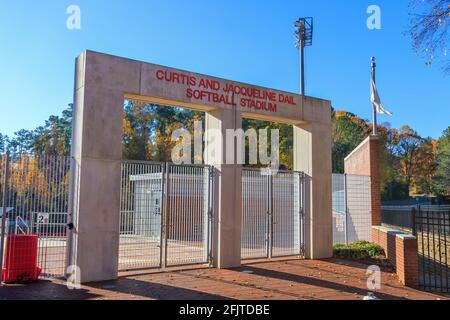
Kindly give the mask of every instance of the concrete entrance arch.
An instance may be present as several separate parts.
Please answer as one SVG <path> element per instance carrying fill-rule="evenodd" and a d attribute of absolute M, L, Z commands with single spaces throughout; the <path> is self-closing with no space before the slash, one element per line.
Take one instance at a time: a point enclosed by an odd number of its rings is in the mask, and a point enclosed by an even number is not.
<path fill-rule="evenodd" d="M 109 280 L 117 278 L 119 237 L 120 185 L 120 168 L 122 157 L 122 120 L 124 99 L 131 98 L 169 106 L 178 106 L 204 111 L 206 115 L 206 129 L 219 129 L 225 137 L 225 130 L 241 128 L 243 117 L 290 124 L 294 126 L 294 169 L 305 172 L 310 178 L 305 227 L 306 237 L 306 259 L 329 258 L 332 254 L 331 171 L 331 110 L 329 101 L 241 83 L 85 50 L 76 60 L 72 157 L 73 163 L 71 190 L 71 213 L 74 225 L 70 247 L 68 263 L 79 267 L 81 271 L 81 282 Z M 217 220 L 216 230 L 215 266 L 221 268 L 235 267 L 241 264 L 241 165 L 229 164 L 210 156 L 205 159 L 206 164 L 214 165 L 219 173 L 216 204 Z M 220 150 L 225 157 L 225 143 L 218 141 Z"/>

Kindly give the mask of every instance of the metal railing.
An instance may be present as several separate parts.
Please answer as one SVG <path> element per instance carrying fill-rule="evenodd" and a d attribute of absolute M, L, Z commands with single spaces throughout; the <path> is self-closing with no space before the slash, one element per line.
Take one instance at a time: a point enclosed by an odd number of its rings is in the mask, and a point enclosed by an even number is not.
<path fill-rule="evenodd" d="M 333 222 L 333 244 L 349 243 L 362 240 L 371 241 L 371 205 L 370 176 L 362 176 L 342 174 L 333 174 L 332 179 L 332 200 Z"/>
<path fill-rule="evenodd" d="M 126 161 L 122 163 L 120 229 L 119 252 L 119 271 L 191 264 L 200 264 L 209 262 L 212 205 L 211 201 L 212 185 L 212 168 L 208 166 L 182 165 L 176 165 L 167 163 Z"/>
<path fill-rule="evenodd" d="M 285 172 L 281 171 L 272 177 L 272 201 L 273 227 L 272 252 L 273 257 L 300 255 L 304 255 L 304 242 L 303 238 L 304 232 L 303 214 L 304 210 L 303 204 L 305 199 L 304 192 L 303 174 L 299 172 Z"/>
<path fill-rule="evenodd" d="M 269 256 L 268 238 L 269 234 L 268 204 L 269 186 L 268 177 L 263 175 L 261 170 L 242 169 L 242 215 L 241 256 L 244 259 L 259 258 L 265 258 Z"/>
<path fill-rule="evenodd" d="M 418 210 L 413 209 L 415 212 L 415 226 L 414 231 L 418 240 L 419 255 L 420 285 L 422 289 L 435 292 L 446 293 L 450 293 L 450 272 L 449 268 L 450 260 L 450 210 L 442 208 L 435 208 L 425 207 Z"/>
<path fill-rule="evenodd" d="M 416 225 L 415 220 L 416 217 L 415 212 L 424 211 L 450 211 L 450 205 L 389 205 L 387 206 L 382 206 L 381 210 L 382 216 L 382 222 L 384 226 L 392 227 L 411 234 L 414 234 Z"/>
<path fill-rule="evenodd" d="M 304 255 L 304 202 L 305 198 L 304 191 L 304 174 L 300 172 L 281 171 L 273 175 L 259 169 L 243 168 L 242 173 L 242 221 L 241 254 L 242 259 L 270 258 L 284 256 Z"/>
<path fill-rule="evenodd" d="M 163 184 L 163 179 L 164 163 L 123 162 L 121 168 L 121 199 L 119 251 L 119 270 L 160 267 L 161 225 L 161 208 Z"/>
<path fill-rule="evenodd" d="M 382 220 L 382 224 L 388 227 L 392 227 L 400 230 L 407 233 L 414 234 L 415 222 L 415 215 L 413 209 L 418 211 L 419 207 L 417 206 L 382 206 L 381 209 Z"/>
<path fill-rule="evenodd" d="M 22 217 L 18 216 L 16 216 L 15 227 L 15 234 L 29 234 L 30 232 L 29 222 L 25 221 Z"/>
<path fill-rule="evenodd" d="M 210 240 L 210 215 L 212 214 L 211 189 L 212 169 L 208 166 L 167 165 L 167 174 L 168 178 L 167 182 L 165 215 L 166 235 L 166 246 L 165 265 L 169 266 L 189 264 L 207 263 L 209 258 Z"/>
<path fill-rule="evenodd" d="M 450 293 L 450 270 L 449 266 L 450 262 L 450 206 L 418 205 L 412 206 L 382 206 L 382 221 L 384 225 L 390 226 L 412 234 L 417 237 L 418 245 L 419 269 L 419 280 L 420 288 L 427 291 L 442 293 Z"/>

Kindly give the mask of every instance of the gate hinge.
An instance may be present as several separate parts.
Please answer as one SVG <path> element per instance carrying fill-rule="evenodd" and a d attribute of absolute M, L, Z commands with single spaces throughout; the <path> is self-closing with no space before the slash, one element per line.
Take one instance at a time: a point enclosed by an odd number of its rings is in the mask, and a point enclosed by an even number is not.
<path fill-rule="evenodd" d="M 300 255 L 303 256 L 305 255 L 305 245 L 304 244 L 300 244 Z"/>
<path fill-rule="evenodd" d="M 209 266 L 213 266 L 214 263 L 212 254 L 210 253 L 208 253 L 207 257 L 208 261 L 207 262 Z"/>
<path fill-rule="evenodd" d="M 302 217 L 306 216 L 305 215 L 305 211 L 304 208 L 301 208 L 299 211 L 299 215 Z"/>

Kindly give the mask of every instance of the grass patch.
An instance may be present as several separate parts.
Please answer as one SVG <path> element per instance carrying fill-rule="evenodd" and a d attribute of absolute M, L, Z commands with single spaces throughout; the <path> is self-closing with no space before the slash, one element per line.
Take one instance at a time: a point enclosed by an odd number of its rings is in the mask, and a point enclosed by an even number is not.
<path fill-rule="evenodd" d="M 356 260 L 372 258 L 377 259 L 385 256 L 383 248 L 373 243 L 365 241 L 358 241 L 347 245 L 343 244 L 334 244 L 333 249 L 334 256 L 341 258 L 352 259 Z"/>

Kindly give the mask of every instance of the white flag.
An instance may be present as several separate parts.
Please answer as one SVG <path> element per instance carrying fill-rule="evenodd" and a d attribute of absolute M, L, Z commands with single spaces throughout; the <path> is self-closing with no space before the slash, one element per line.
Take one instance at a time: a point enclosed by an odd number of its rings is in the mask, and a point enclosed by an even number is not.
<path fill-rule="evenodd" d="M 377 90 L 376 85 L 372 77 L 371 80 L 371 100 L 372 104 L 375 108 L 378 114 L 385 114 L 389 116 L 392 116 L 392 113 L 384 108 L 381 103 L 379 95 Z"/>

